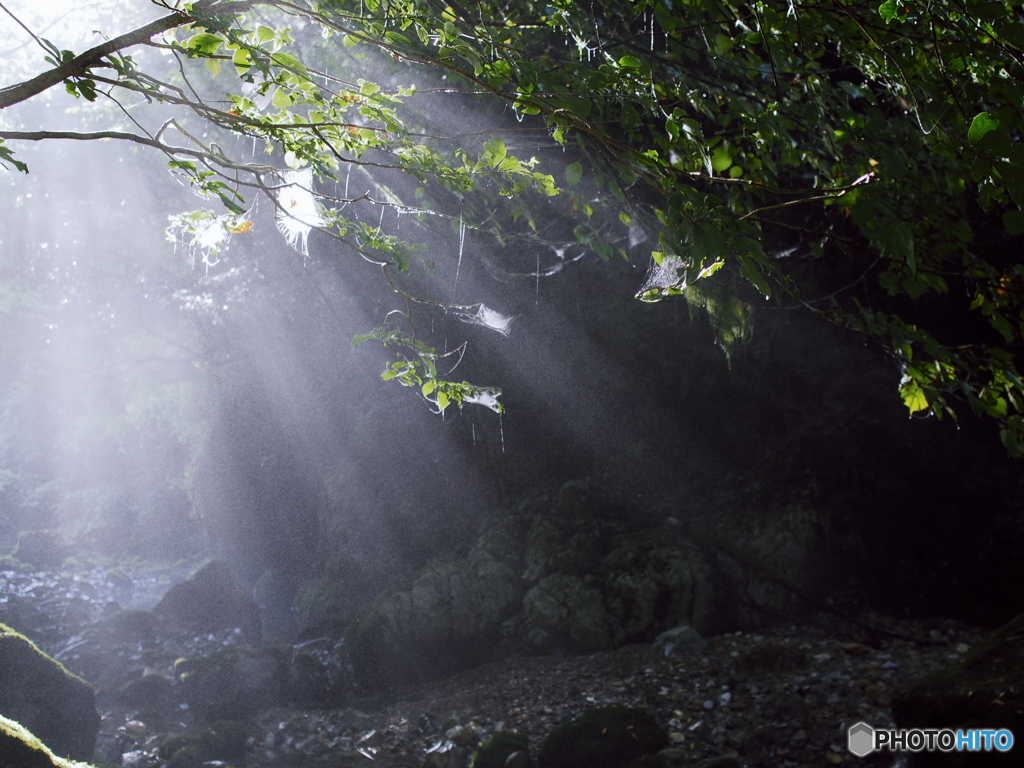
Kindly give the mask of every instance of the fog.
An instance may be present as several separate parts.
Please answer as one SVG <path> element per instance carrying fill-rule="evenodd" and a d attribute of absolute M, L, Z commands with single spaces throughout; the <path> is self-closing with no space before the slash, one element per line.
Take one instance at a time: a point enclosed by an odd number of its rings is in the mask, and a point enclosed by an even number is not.
<path fill-rule="evenodd" d="M 345 577 L 354 602 L 401 582 L 430 559 L 470 543 L 495 507 L 591 474 L 635 496 L 660 486 L 670 465 L 674 483 L 691 481 L 716 457 L 712 442 L 686 428 L 691 416 L 674 408 L 624 339 L 633 334 L 708 336 L 681 307 L 645 307 L 630 299 L 642 281 L 647 259 L 607 266 L 577 245 L 558 203 L 552 203 L 544 237 L 562 250 L 512 235 L 503 244 L 467 225 L 474 210 L 450 195 L 434 200 L 445 217 L 416 218 L 375 202 L 386 198 L 383 187 L 411 200 L 410 184 L 394 171 L 355 168 L 315 187 L 325 197 L 370 197 L 345 207 L 346 215 L 425 246 L 401 283 L 410 292 L 452 305 L 485 306 L 511 320 L 508 336 L 438 307 L 415 308 L 406 326 L 443 352 L 460 350 L 442 361 L 460 379 L 503 388 L 504 415 L 474 404 L 437 412 L 415 392 L 379 378 L 389 354 L 376 343 L 350 344 L 403 307 L 373 265 L 314 230 L 304 256 L 276 228 L 271 201 L 250 198 L 252 230 L 232 236 L 226 249 L 204 266 L 186 235 L 166 237 L 169 216 L 209 205 L 172 177 L 158 153 L 123 144 L 96 141 L 18 144 L 30 174 L 3 173 L 3 309 L 2 546 L 12 549 L 20 530 L 57 527 L 91 556 L 185 558 L 224 556 L 251 587 L 262 578 L 281 581 L 286 602 L 327 558 Z M 426 112 L 430 133 L 475 146 L 496 130 L 510 136 L 509 152 L 541 156 L 548 172 L 564 175 L 563 151 L 537 126 L 522 123 L 510 112 L 443 89 L 415 103 Z M 24 104 L 4 116 L 9 127 L 117 127 L 125 122 L 108 103 L 83 121 L 84 104 L 55 89 L 40 103 Z M 667 369 L 693 370 L 696 360 L 724 371 L 724 359 L 710 346 L 661 361 Z M 164 118 L 156 105 L 132 113 L 152 130 Z M 284 605 L 280 631 L 295 630 Z M 68 16 L 69 31 L 85 23 Z"/>
<path fill-rule="evenodd" d="M 271 636 L 291 637 L 320 610 L 303 615 L 296 598 L 303 585 L 324 578 L 343 585 L 340 614 L 407 580 L 428 562 L 466 550 L 494 513 L 577 478 L 592 478 L 641 519 L 709 519 L 743 504 L 782 505 L 842 487 L 852 508 L 869 492 L 842 451 L 870 453 L 890 443 L 890 427 L 913 445 L 929 439 L 902 419 L 889 364 L 881 355 L 791 312 L 767 309 L 755 321 L 753 346 L 735 350 L 730 366 L 702 312 L 691 313 L 681 299 L 648 306 L 632 298 L 644 283 L 654 241 L 616 220 L 606 228 L 631 256 L 606 262 L 575 241 L 573 213 L 557 197 L 536 210 L 538 237 L 509 220 L 501 240 L 485 234 L 476 202 L 438 191 L 431 204 L 437 216 L 416 217 L 384 202 L 388 193 L 412 201 L 413 182 L 388 168 L 355 167 L 314 185 L 322 199 L 368 197 L 345 205 L 346 216 L 423 246 L 400 283 L 405 291 L 457 307 L 485 306 L 511 320 L 507 335 L 437 306 L 416 306 L 402 326 L 444 353 L 453 379 L 502 388 L 503 415 L 476 404 L 438 412 L 414 390 L 380 378 L 391 353 L 374 341 L 351 343 L 406 308 L 374 265 L 319 231 L 310 232 L 305 254 L 278 231 L 272 202 L 253 193 L 246 201 L 252 224 L 206 265 L 181 232 L 167 236 L 168 216 L 210 206 L 167 172 L 166 159 L 148 149 L 110 141 L 50 142 L 16 146 L 31 174 L 0 174 L 0 399 L 0 550 L 11 551 L 21 531 L 55 527 L 87 557 L 181 559 L 226 558 L 247 588 L 275 592 L 263 618 Z M 475 150 L 493 133 L 504 135 L 509 153 L 540 159 L 540 168 L 560 180 L 578 155 L 555 144 L 545 130 L 500 105 L 451 91 L 437 75 L 423 72 L 415 105 L 429 133 Z M 120 127 L 126 119 L 109 103 L 87 114 L 82 103 L 56 90 L 3 116 L 7 127 Z M 365 77 L 406 84 L 413 74 L 367 59 Z M 864 403 L 896 424 L 865 433 L 852 415 Z M 164 107 L 134 108 L 130 116 L 154 131 L 166 117 Z M 46 34 L 72 36 L 89 25 L 77 15 Z M 915 454 L 881 460 L 895 476 Z M 114 5 L 96 4 L 97 22 L 111 22 Z M 118 31 L 145 19 L 114 16 Z M 216 137 L 237 150 L 250 140 Z M 11 11 L 35 24 L 27 5 Z M 159 67 L 158 51 L 139 56 Z M 266 159 L 284 171 L 282 156 Z"/>

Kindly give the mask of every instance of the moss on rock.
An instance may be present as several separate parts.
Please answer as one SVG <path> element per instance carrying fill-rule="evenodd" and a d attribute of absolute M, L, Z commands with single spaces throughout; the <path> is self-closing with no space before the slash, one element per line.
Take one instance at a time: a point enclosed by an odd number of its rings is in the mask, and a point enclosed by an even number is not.
<path fill-rule="evenodd" d="M 669 745 L 669 739 L 663 729 L 645 711 L 613 705 L 588 710 L 579 718 L 552 731 L 542 744 L 537 761 L 539 768 L 620 768 L 645 755 L 655 753 Z"/>
<path fill-rule="evenodd" d="M 0 714 L 20 723 L 45 742 L 55 753 L 79 760 L 92 758 L 100 720 L 95 701 L 95 691 L 88 683 L 71 673 L 61 664 L 42 652 L 27 638 L 8 626 L 0 624 Z"/>
<path fill-rule="evenodd" d="M 472 763 L 473 768 L 505 768 L 506 762 L 510 755 L 517 752 L 527 752 L 529 746 L 528 739 L 525 735 L 515 732 L 501 730 L 483 742 L 478 752 L 474 755 Z"/>
<path fill-rule="evenodd" d="M 51 749 L 30 731 L 16 721 L 0 715 L 0 757 L 4 768 L 92 768 L 88 764 L 56 756 Z"/>
<path fill-rule="evenodd" d="M 234 761 L 243 758 L 247 746 L 248 733 L 244 725 L 236 721 L 217 721 L 194 736 L 176 736 L 165 741 L 159 748 L 159 754 L 167 763 L 168 768 L 195 768 L 209 761 Z"/>

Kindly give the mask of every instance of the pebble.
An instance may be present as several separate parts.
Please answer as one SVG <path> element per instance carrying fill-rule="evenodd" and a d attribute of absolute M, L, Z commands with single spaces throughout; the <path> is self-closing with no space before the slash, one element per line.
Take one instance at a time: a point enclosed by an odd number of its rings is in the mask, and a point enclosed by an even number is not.
<path fill-rule="evenodd" d="M 699 765 L 717 759 L 787 768 L 809 765 L 847 764 L 845 728 L 860 719 L 884 728 L 892 725 L 891 696 L 968 652 L 987 635 L 981 630 L 943 619 L 898 620 L 866 612 L 850 623 L 827 613 L 746 633 L 724 634 L 665 653 L 647 643 L 587 656 L 515 658 L 497 661 L 440 681 L 389 692 L 341 708 L 314 712 L 291 709 L 269 709 L 256 721 L 246 762 L 248 768 L 347 766 L 375 761 L 375 768 L 465 768 L 478 745 L 498 730 L 515 730 L 527 736 L 533 756 L 550 730 L 577 717 L 588 708 L 612 703 L 646 709 L 665 729 L 681 765 Z M 42 647 L 75 669 L 88 625 L 101 619 L 115 588 L 104 571 L 74 580 L 0 572 L 0 622 L 7 611 L 45 604 L 49 613 L 38 612 Z M 164 733 L 130 717 L 131 711 L 105 710 L 102 729 L 123 749 L 122 768 L 155 768 L 164 762 L 155 756 L 161 742 L 181 731 L 177 723 Z M 238 642 L 236 632 L 160 639 L 158 650 L 146 648 L 147 664 L 174 678 L 173 661 Z M 141 656 L 142 646 L 126 644 L 119 650 L 125 660 Z M 69 610 L 83 599 L 93 603 L 95 616 Z M 315 653 L 327 663 L 334 651 L 327 647 Z M 42 600 L 47 595 L 60 594 L 59 601 Z"/>

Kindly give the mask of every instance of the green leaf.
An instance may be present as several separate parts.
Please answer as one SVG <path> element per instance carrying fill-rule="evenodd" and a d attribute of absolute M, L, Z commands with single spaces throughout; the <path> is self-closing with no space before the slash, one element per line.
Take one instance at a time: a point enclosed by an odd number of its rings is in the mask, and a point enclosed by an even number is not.
<path fill-rule="evenodd" d="M 741 266 L 741 276 L 755 286 L 759 292 L 767 298 L 770 298 L 772 292 L 771 287 L 754 257 L 747 255 L 740 256 Z"/>
<path fill-rule="evenodd" d="M 286 89 L 279 87 L 275 90 L 272 100 L 272 104 L 279 109 L 286 109 L 292 106 L 292 99 Z"/>
<path fill-rule="evenodd" d="M 186 46 L 187 48 L 200 54 L 208 56 L 214 54 L 223 42 L 222 37 L 206 32 L 195 35 L 187 41 Z"/>
<path fill-rule="evenodd" d="M 719 146 L 714 150 L 711 161 L 712 168 L 716 173 L 720 173 L 726 170 L 732 165 L 733 161 L 731 155 L 725 147 Z"/>
<path fill-rule="evenodd" d="M 492 168 L 497 168 L 506 157 L 507 153 L 506 147 L 502 139 L 495 135 L 484 144 L 484 155 L 487 161 Z"/>
<path fill-rule="evenodd" d="M 435 380 L 428 380 L 422 384 L 421 388 L 422 396 L 427 397 L 435 391 L 437 385 Z"/>
<path fill-rule="evenodd" d="M 988 112 L 982 112 L 975 116 L 968 131 L 968 139 L 970 143 L 975 144 L 979 142 L 985 135 L 999 127 L 999 120 L 993 117 Z"/>
<path fill-rule="evenodd" d="M 278 52 L 271 55 L 272 61 L 278 66 L 289 69 L 302 75 L 308 74 L 305 65 L 295 57 L 289 54 L 282 52 Z"/>
<path fill-rule="evenodd" d="M 437 391 L 436 401 L 438 406 L 441 411 L 445 410 L 448 406 L 450 402 L 449 396 L 443 391 Z"/>
<path fill-rule="evenodd" d="M 237 48 L 232 55 L 232 60 L 239 74 L 241 74 L 248 70 L 252 65 L 252 60 L 248 51 L 243 48 Z"/>
<path fill-rule="evenodd" d="M 618 63 L 620 67 L 627 68 L 638 68 L 642 67 L 642 62 L 637 56 L 627 55 L 620 58 Z"/>
<path fill-rule="evenodd" d="M 565 173 L 567 184 L 571 186 L 577 184 L 582 178 L 583 171 L 581 162 L 576 161 L 566 166 Z"/>
<path fill-rule="evenodd" d="M 886 0 L 879 8 L 879 13 L 884 20 L 888 23 L 899 18 L 899 11 L 900 3 L 896 0 Z"/>
<path fill-rule="evenodd" d="M 1011 209 L 1003 214 L 1002 219 L 1004 226 L 1011 234 L 1016 235 L 1024 233 L 1024 213 L 1020 210 L 1013 210 Z"/>
<path fill-rule="evenodd" d="M 237 203 L 222 192 L 218 191 L 217 194 L 223 204 L 228 210 L 237 215 L 246 214 L 246 209 Z"/>
<path fill-rule="evenodd" d="M 915 380 L 908 380 L 901 386 L 900 391 L 901 397 L 910 414 L 929 409 L 929 403 L 925 394 Z"/>

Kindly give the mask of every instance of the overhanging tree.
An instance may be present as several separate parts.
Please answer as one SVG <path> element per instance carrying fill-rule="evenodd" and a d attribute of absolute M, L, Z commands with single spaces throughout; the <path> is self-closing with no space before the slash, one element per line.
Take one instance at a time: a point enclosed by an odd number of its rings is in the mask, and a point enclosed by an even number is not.
<path fill-rule="evenodd" d="M 1024 456 L 1024 385 L 1019 374 L 1024 323 L 1024 146 L 1024 27 L 1020 2 L 729 2 L 642 0 L 630 3 L 507 2 L 209 0 L 191 4 L 158 4 L 162 17 L 78 54 L 36 37 L 50 65 L 41 75 L 0 90 L 0 110 L 35 97 L 57 84 L 84 101 L 115 103 L 125 119 L 105 130 L 71 133 L 32 126 L 0 131 L 0 162 L 25 171 L 15 152 L 18 141 L 112 138 L 146 145 L 167 155 L 169 168 L 225 208 L 175 217 L 173 224 L 208 265 L 233 237 L 251 228 L 251 201 L 261 194 L 273 204 L 279 229 L 300 252 L 313 228 L 329 235 L 379 270 L 385 286 L 400 298 L 395 317 L 371 336 L 404 351 L 383 375 L 419 389 L 439 410 L 473 401 L 500 410 L 498 390 L 450 380 L 439 371 L 440 356 L 418 330 L 417 315 L 437 308 L 504 334 L 510 319 L 483 304 L 461 305 L 423 292 L 411 276 L 416 246 L 352 210 L 372 206 L 447 225 L 489 235 L 499 244 L 525 243 L 552 256 L 528 270 L 511 263 L 488 266 L 540 279 L 585 252 L 651 262 L 638 298 L 652 301 L 679 294 L 708 311 L 724 347 L 746 337 L 752 305 L 805 309 L 883 344 L 901 368 L 900 393 L 909 413 L 953 417 L 965 409 L 995 421 L 1009 453 Z M 526 149 L 517 130 L 442 136 L 427 127 L 438 98 L 473 100 L 485 111 L 505 104 L 524 128 L 540 129 L 565 150 L 564 158 Z M 162 51 L 174 67 L 138 66 L 131 49 L 142 45 Z M 373 193 L 350 197 L 347 187 L 353 168 L 372 182 Z M 251 157 L 254 140 L 268 149 L 263 162 Z"/>

